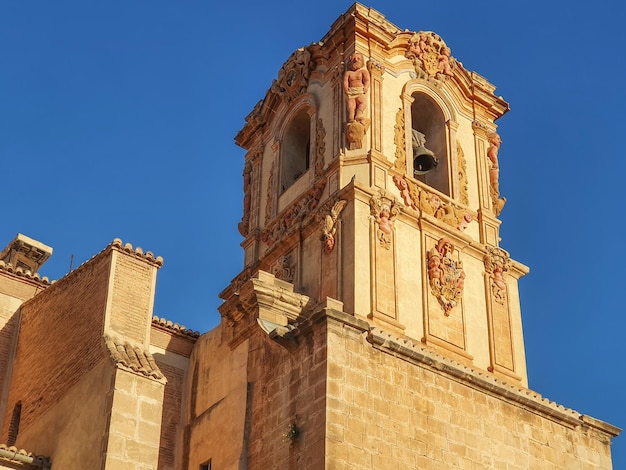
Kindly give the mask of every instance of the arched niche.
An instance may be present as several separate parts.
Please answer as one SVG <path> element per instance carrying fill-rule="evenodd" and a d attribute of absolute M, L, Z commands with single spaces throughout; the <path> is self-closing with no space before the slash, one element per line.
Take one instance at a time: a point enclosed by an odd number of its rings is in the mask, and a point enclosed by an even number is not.
<path fill-rule="evenodd" d="M 453 155 L 454 130 L 456 126 L 451 125 L 455 122 L 452 105 L 443 96 L 431 87 L 416 80 L 405 85 L 403 94 L 405 114 L 407 151 L 407 175 L 416 179 L 448 196 L 453 197 L 454 182 L 451 176 L 455 170 Z M 438 163 L 436 167 L 423 175 L 415 175 L 413 161 L 413 129 L 424 135 L 426 148 L 434 153 Z"/>
<path fill-rule="evenodd" d="M 314 138 L 315 134 L 315 118 L 316 108 L 312 96 L 307 94 L 292 102 L 287 110 L 281 116 L 278 121 L 277 128 L 278 141 L 280 141 L 278 183 L 279 194 L 284 193 L 305 175 L 309 170 L 315 146 Z"/>

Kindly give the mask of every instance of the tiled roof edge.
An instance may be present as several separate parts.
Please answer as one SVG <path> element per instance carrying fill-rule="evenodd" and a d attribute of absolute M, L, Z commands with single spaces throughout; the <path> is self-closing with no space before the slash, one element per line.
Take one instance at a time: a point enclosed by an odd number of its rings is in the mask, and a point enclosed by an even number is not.
<path fill-rule="evenodd" d="M 184 325 L 180 325 L 169 320 L 156 316 L 152 316 L 152 324 L 160 327 L 174 333 L 191 338 L 195 339 L 200 336 L 200 332 L 189 329 L 187 329 Z"/>
<path fill-rule="evenodd" d="M 161 382 L 165 382 L 165 377 L 156 363 L 151 353 L 137 346 L 133 346 L 128 342 L 124 342 L 113 336 L 106 334 L 102 337 L 106 347 L 112 360 L 118 367 L 132 372 Z"/>
<path fill-rule="evenodd" d="M 47 286 L 51 285 L 54 281 L 50 282 L 47 276 L 41 277 L 39 273 L 33 273 L 29 270 L 25 270 L 19 267 L 15 267 L 10 263 L 0 260 L 0 270 L 10 273 L 14 275 L 37 283 L 42 286 Z"/>
<path fill-rule="evenodd" d="M 27 464 L 44 469 L 50 469 L 50 458 L 34 454 L 23 449 L 18 449 L 14 446 L 8 446 L 5 444 L 0 444 L 0 460 L 5 460 Z"/>

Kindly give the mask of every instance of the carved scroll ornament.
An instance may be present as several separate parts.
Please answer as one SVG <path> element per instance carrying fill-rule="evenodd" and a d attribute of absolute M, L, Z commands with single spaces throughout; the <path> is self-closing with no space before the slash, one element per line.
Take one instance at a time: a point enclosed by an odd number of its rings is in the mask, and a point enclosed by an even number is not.
<path fill-rule="evenodd" d="M 463 292 L 465 276 L 463 269 L 462 263 L 458 258 L 454 245 L 445 237 L 439 240 L 436 245 L 429 251 L 427 256 L 428 276 L 432 294 L 436 297 L 443 309 L 445 316 L 449 316 L 451 311 L 461 300 Z"/>
<path fill-rule="evenodd" d="M 308 84 L 310 75 L 315 65 L 308 47 L 306 48 L 301 48 L 295 51 L 281 68 L 278 74 L 277 79 L 273 81 L 270 91 L 290 101 L 291 101 L 306 91 Z"/>

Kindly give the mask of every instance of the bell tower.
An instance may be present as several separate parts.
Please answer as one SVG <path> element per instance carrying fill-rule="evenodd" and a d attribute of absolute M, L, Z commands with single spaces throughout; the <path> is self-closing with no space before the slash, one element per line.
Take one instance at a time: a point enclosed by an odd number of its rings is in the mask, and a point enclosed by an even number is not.
<path fill-rule="evenodd" d="M 221 325 L 198 339 L 190 359 L 185 440 L 186 468 L 357 468 L 611 468 L 610 441 L 620 429 L 556 404 L 528 389 L 518 286 L 518 279 L 529 271 L 501 246 L 499 216 L 506 201 L 498 185 L 500 140 L 495 122 L 510 108 L 485 78 L 464 68 L 443 38 L 431 31 L 412 32 L 392 25 L 380 13 L 357 3 L 339 17 L 320 41 L 295 51 L 281 67 L 263 99 L 253 108 L 235 142 L 247 150 L 243 172 L 243 216 L 239 225 L 245 257 L 242 271 L 221 294 Z"/>
<path fill-rule="evenodd" d="M 239 226 L 245 252 L 245 274 L 262 269 L 291 284 L 315 304 L 331 298 L 343 303 L 343 311 L 389 332 L 421 342 L 443 354 L 521 385 L 527 384 L 517 281 L 528 269 L 512 259 L 500 245 L 498 216 L 505 201 L 498 192 L 498 154 L 500 142 L 495 121 L 509 109 L 507 102 L 494 94 L 495 87 L 477 73 L 465 70 L 441 36 L 429 31 L 411 32 L 398 30 L 373 11 L 358 4 L 340 18 L 321 41 L 295 51 L 280 69 L 264 99 L 256 105 L 235 141 L 247 150 L 244 169 L 244 216 Z"/>

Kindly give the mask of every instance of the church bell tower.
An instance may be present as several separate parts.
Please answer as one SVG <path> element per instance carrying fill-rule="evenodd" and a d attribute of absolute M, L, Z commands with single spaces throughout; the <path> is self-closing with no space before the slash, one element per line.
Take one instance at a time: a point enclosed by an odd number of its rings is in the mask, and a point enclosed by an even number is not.
<path fill-rule="evenodd" d="M 477 73 L 466 70 L 440 36 L 430 31 L 411 32 L 395 29 L 378 14 L 358 4 L 338 20 L 321 41 L 295 51 L 279 71 L 264 99 L 257 104 L 235 141 L 247 150 L 244 171 L 244 216 L 238 228 L 244 237 L 245 271 L 262 270 L 294 285 L 294 291 L 307 295 L 314 304 L 331 298 L 343 303 L 343 311 L 391 333 L 416 340 L 451 358 L 524 386 L 527 382 L 517 280 L 529 269 L 512 259 L 500 245 L 498 216 L 505 203 L 498 186 L 498 155 L 500 142 L 495 121 L 510 109 L 505 101 L 494 93 L 495 87 Z"/>
<path fill-rule="evenodd" d="M 407 468 L 611 468 L 610 441 L 620 429 L 554 403 L 528 389 L 518 283 L 529 268 L 512 259 L 499 237 L 500 215 L 506 203 L 498 185 L 500 141 L 495 122 L 510 108 L 485 78 L 466 69 L 443 38 L 434 32 L 399 29 L 376 11 L 357 3 L 339 17 L 320 41 L 295 51 L 281 67 L 266 94 L 249 115 L 235 142 L 247 150 L 243 172 L 243 216 L 239 225 L 245 257 L 242 271 L 221 294 L 221 325 L 198 339 L 190 359 L 189 408 L 185 430 L 187 469 L 203 468 L 393 469 Z"/>

